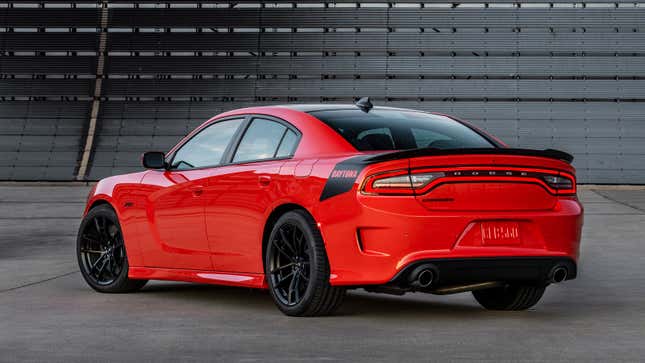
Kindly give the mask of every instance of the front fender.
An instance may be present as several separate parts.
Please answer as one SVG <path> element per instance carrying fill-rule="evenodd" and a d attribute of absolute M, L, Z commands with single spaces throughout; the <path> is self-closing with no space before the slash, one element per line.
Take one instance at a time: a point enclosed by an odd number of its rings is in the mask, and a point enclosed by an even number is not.
<path fill-rule="evenodd" d="M 127 252 L 130 265 L 134 266 L 143 265 L 143 258 L 139 244 L 139 239 L 138 235 L 142 229 L 138 226 L 142 223 L 145 223 L 145 204 L 146 194 L 140 183 L 143 177 L 146 172 L 136 173 L 110 177 L 100 180 L 89 192 L 83 217 L 94 207 L 103 204 L 109 204 L 116 213 L 121 228 Z"/>

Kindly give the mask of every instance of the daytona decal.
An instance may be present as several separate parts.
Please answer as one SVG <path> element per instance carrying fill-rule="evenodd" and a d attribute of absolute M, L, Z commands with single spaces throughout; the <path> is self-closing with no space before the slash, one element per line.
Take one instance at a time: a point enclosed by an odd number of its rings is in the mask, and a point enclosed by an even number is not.
<path fill-rule="evenodd" d="M 330 176 L 330 178 L 356 178 L 358 173 L 357 170 L 349 169 L 344 169 L 340 170 L 333 170 Z"/>
<path fill-rule="evenodd" d="M 365 161 L 370 157 L 368 156 L 360 156 L 347 159 L 337 164 L 332 171 L 324 187 L 319 200 L 322 201 L 337 195 L 350 191 L 353 187 L 360 172 L 370 163 Z"/>

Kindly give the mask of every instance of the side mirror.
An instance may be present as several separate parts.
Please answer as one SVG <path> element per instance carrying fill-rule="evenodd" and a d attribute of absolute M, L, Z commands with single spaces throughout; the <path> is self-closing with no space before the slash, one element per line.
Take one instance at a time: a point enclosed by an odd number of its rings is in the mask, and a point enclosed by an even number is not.
<path fill-rule="evenodd" d="M 165 155 L 163 152 L 153 151 L 149 152 L 145 152 L 142 157 L 142 163 L 145 168 L 150 169 L 166 169 Z"/>

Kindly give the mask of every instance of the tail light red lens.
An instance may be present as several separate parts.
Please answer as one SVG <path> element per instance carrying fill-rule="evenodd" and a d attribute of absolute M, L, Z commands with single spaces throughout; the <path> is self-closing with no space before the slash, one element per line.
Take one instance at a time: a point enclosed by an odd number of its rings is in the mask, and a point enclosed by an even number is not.
<path fill-rule="evenodd" d="M 372 187 L 376 189 L 407 188 L 418 189 L 424 187 L 433 180 L 439 177 L 443 177 L 445 173 L 423 173 L 419 174 L 410 174 L 399 176 L 387 177 L 374 180 Z"/>
<path fill-rule="evenodd" d="M 543 175 L 542 177 L 546 184 L 555 190 L 557 195 L 576 195 L 576 184 L 575 180 L 573 176 L 565 175 L 563 172 L 558 175 Z"/>
<path fill-rule="evenodd" d="M 378 174 L 368 178 L 365 183 L 363 189 L 364 192 L 370 194 L 414 194 L 414 191 L 422 189 L 435 180 L 445 176 L 445 173 L 441 172 L 433 172 L 413 173 L 411 174 L 406 171 L 392 175 L 391 173 Z"/>
<path fill-rule="evenodd" d="M 492 182 L 499 181 L 536 182 L 542 185 L 553 194 L 562 195 L 576 195 L 575 177 L 566 173 L 548 170 L 527 169 L 510 169 L 495 168 L 485 169 L 457 168 L 443 171 L 434 171 L 420 170 L 416 171 L 400 170 L 376 174 L 368 177 L 363 184 L 361 191 L 366 194 L 391 195 L 411 195 L 424 193 L 436 185 L 443 182 L 459 182 L 470 181 L 477 182 L 488 181 Z"/>
<path fill-rule="evenodd" d="M 573 188 L 573 181 L 567 177 L 552 175 L 545 175 L 542 177 L 548 185 L 557 190 L 568 190 Z"/>

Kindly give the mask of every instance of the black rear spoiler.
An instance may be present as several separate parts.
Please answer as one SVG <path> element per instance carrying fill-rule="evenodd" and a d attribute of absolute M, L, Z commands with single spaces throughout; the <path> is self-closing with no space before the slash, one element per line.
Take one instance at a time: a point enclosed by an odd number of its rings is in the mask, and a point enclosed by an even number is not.
<path fill-rule="evenodd" d="M 390 152 L 368 157 L 365 161 L 369 163 L 393 160 L 426 156 L 458 155 L 475 154 L 498 155 L 510 155 L 527 156 L 544 157 L 564 161 L 570 164 L 574 158 L 571 154 L 562 151 L 551 149 L 540 150 L 513 148 L 474 148 L 452 149 L 418 148 L 406 150 Z"/>

